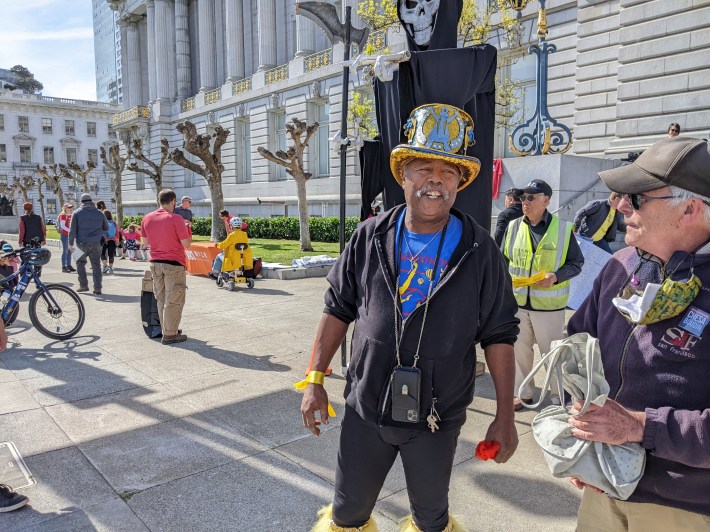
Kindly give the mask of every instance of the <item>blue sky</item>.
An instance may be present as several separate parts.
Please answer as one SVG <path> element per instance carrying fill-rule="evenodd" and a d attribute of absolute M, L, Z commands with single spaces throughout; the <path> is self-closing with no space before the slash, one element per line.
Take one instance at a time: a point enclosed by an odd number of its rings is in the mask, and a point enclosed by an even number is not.
<path fill-rule="evenodd" d="M 0 32 L 0 68 L 8 69 L 17 64 L 27 67 L 44 86 L 43 95 L 89 100 L 96 100 L 92 12 L 91 0 L 2 0 L 0 10 L 2 21 Z"/>

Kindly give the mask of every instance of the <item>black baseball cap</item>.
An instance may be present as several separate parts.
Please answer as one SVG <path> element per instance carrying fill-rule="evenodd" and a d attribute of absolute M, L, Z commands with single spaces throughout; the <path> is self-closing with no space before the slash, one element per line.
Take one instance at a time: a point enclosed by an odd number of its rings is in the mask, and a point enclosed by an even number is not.
<path fill-rule="evenodd" d="M 552 197 L 552 188 L 544 180 L 536 179 L 528 183 L 522 190 L 523 193 L 535 194 L 539 194 L 541 193 L 548 197 Z"/>
<path fill-rule="evenodd" d="M 624 194 L 641 193 L 662 188 L 666 186 L 674 186 L 710 198 L 710 146 L 707 140 L 688 137 L 673 137 L 659 141 L 646 150 L 631 164 L 600 172 L 599 175 L 610 190 Z"/>

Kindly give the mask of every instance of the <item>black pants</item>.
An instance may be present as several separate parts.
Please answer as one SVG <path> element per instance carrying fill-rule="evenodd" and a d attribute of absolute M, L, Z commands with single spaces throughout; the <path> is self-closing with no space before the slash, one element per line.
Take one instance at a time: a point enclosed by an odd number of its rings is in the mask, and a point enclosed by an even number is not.
<path fill-rule="evenodd" d="M 449 521 L 448 492 L 455 451 L 460 430 L 431 432 L 378 426 L 364 421 L 351 407 L 346 407 L 341 430 L 333 509 L 333 520 L 340 527 L 360 527 L 369 519 L 387 475 L 399 452 L 404 466 L 407 488 L 413 517 L 418 528 L 424 532 L 441 532 Z"/>
<path fill-rule="evenodd" d="M 111 266 L 114 262 L 116 251 L 116 244 L 115 240 L 107 240 L 103 246 L 101 254 L 101 259 L 106 261 L 108 256 L 108 261 Z"/>

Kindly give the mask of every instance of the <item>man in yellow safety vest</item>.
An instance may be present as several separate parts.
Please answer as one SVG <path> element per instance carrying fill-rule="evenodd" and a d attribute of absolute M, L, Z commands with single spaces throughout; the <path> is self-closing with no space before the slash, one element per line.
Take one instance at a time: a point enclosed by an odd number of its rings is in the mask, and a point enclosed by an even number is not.
<path fill-rule="evenodd" d="M 569 296 L 570 284 L 569 280 L 580 273 L 584 260 L 582 253 L 573 235 L 571 223 L 561 220 L 547 211 L 552 193 L 550 185 L 542 180 L 537 179 L 530 182 L 522 191 L 523 217 L 511 222 L 506 232 L 501 249 L 509 267 L 509 272 L 513 281 L 514 293 L 519 308 L 517 316 L 520 320 L 520 332 L 514 346 L 516 363 L 514 410 L 522 410 L 523 403 L 532 404 L 533 386 L 528 384 L 521 392 L 519 386 L 532 369 L 534 356 L 533 347 L 537 343 L 541 354 L 549 352 L 551 342 L 563 338 L 565 310 Z M 552 402 L 560 405 L 556 383 L 553 382 Z"/>

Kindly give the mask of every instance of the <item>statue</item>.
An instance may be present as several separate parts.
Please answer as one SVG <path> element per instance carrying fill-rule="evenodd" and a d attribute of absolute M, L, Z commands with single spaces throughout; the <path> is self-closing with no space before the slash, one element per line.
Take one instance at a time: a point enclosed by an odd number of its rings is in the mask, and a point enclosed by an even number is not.
<path fill-rule="evenodd" d="M 0 216 L 13 216 L 13 208 L 14 200 L 10 200 L 3 194 L 0 198 Z"/>

